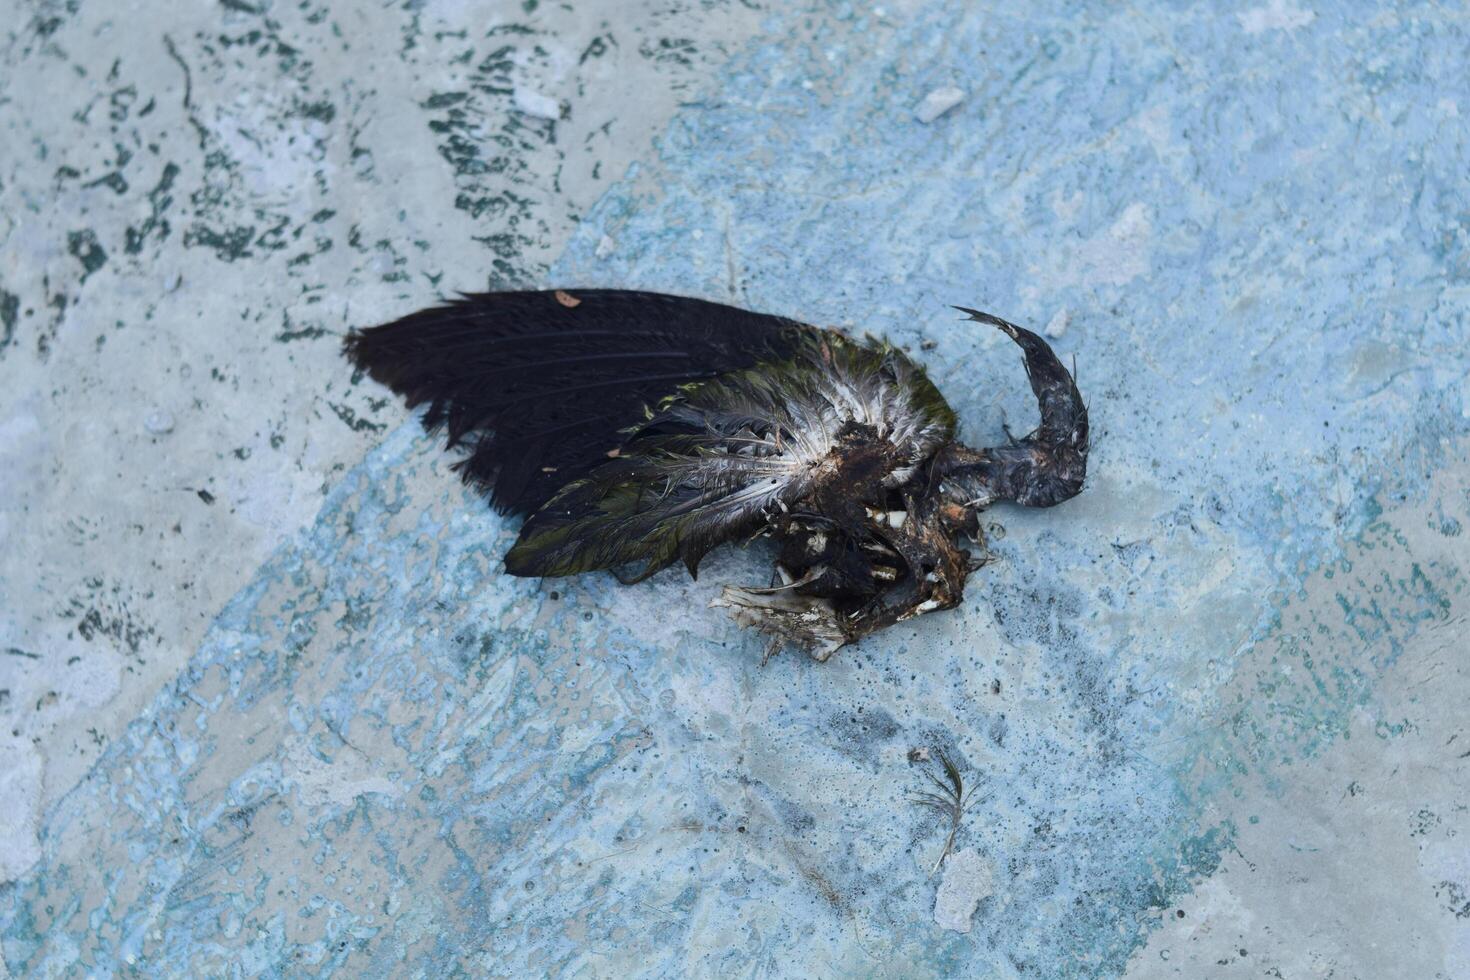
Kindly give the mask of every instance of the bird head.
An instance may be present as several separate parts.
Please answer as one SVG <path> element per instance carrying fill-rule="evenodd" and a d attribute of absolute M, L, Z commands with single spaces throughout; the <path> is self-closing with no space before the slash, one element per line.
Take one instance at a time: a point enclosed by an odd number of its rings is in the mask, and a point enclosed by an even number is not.
<path fill-rule="evenodd" d="M 992 315 L 958 306 L 970 319 L 997 327 L 1022 349 L 1029 380 L 1040 411 L 1040 425 L 1030 434 L 997 447 L 978 450 L 960 449 L 952 454 L 945 478 L 953 489 L 948 493 L 980 508 L 998 500 L 1011 500 L 1026 506 L 1050 506 L 1075 496 L 1083 488 L 1089 444 L 1088 412 L 1072 376 L 1056 356 L 1048 343 L 1036 334 Z"/>

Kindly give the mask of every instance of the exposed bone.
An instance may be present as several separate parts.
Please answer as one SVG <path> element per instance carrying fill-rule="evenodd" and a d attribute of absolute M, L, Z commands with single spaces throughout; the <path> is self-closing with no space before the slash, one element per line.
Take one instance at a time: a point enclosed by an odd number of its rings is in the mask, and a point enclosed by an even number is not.
<path fill-rule="evenodd" d="M 903 613 L 898 617 L 899 621 L 904 621 L 945 606 L 940 600 L 930 598 L 919 603 Z"/>
<path fill-rule="evenodd" d="M 737 625 L 753 627 L 783 642 L 790 642 L 805 648 L 813 660 L 824 661 L 849 640 L 832 605 L 825 599 L 796 595 L 789 592 L 726 586 L 719 597 L 710 603 L 711 608 L 728 608 Z"/>
<path fill-rule="evenodd" d="M 812 566 L 800 579 L 793 579 L 783 566 L 777 564 L 777 569 L 784 584 L 772 587 L 742 587 L 744 591 L 758 595 L 770 595 L 789 590 L 796 589 L 820 578 L 828 569 L 825 565 Z"/>

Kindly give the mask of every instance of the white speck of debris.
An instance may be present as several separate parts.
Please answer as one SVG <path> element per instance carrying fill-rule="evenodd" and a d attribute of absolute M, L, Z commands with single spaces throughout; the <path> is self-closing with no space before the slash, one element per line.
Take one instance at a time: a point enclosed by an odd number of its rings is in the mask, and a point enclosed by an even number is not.
<path fill-rule="evenodd" d="M 609 236 L 605 234 L 601 236 L 595 250 L 595 254 L 598 259 L 604 259 L 610 256 L 616 250 L 616 242 Z"/>
<path fill-rule="evenodd" d="M 994 887 L 994 873 L 992 863 L 971 847 L 953 853 L 945 859 L 942 878 L 937 891 L 933 916 L 936 923 L 943 928 L 962 933 L 971 932 L 971 918 L 982 900 L 992 894 Z"/>
<path fill-rule="evenodd" d="M 1062 307 L 1054 315 L 1044 329 L 1045 336 L 1054 339 L 1060 338 L 1065 334 L 1070 322 L 1070 313 L 1067 307 Z"/>
<path fill-rule="evenodd" d="M 166 435 L 175 428 L 175 419 L 168 411 L 159 409 L 149 413 L 144 420 L 144 425 L 147 431 L 154 435 Z"/>
<path fill-rule="evenodd" d="M 1253 35 L 1269 30 L 1293 30 L 1310 24 L 1315 18 L 1315 12 L 1296 7 L 1287 0 L 1269 0 L 1267 5 L 1236 13 L 1245 33 Z"/>
<path fill-rule="evenodd" d="M 164 288 L 166 292 L 173 292 L 177 290 L 181 284 L 182 278 L 181 273 L 174 272 L 165 279 Z"/>
<path fill-rule="evenodd" d="M 561 105 L 557 100 L 532 89 L 517 86 L 514 91 L 513 99 L 515 110 L 534 117 L 551 120 L 559 119 L 561 114 Z"/>
<path fill-rule="evenodd" d="M 967 94 L 964 90 L 954 86 L 944 86 L 930 91 L 914 109 L 915 116 L 922 123 L 931 123 L 963 102 Z"/>

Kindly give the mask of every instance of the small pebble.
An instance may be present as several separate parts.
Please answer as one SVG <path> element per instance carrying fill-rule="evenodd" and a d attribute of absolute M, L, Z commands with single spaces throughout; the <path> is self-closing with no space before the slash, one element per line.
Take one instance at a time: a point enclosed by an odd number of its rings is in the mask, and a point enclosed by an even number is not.
<path fill-rule="evenodd" d="M 160 409 L 152 412 L 145 417 L 144 424 L 147 431 L 154 435 L 166 435 L 175 428 L 175 419 L 169 412 Z"/>
<path fill-rule="evenodd" d="M 514 106 L 517 111 L 534 117 L 551 120 L 559 120 L 561 113 L 561 105 L 557 100 L 534 90 L 518 86 L 514 91 L 513 100 Z"/>
<path fill-rule="evenodd" d="M 164 282 L 164 287 L 166 292 L 173 292 L 177 290 L 181 284 L 182 278 L 180 273 L 175 272 L 169 275 Z"/>
<path fill-rule="evenodd" d="M 954 86 L 945 86 L 930 91 L 914 109 L 914 114 L 919 121 L 926 124 L 931 123 L 963 102 L 968 94 L 963 90 Z"/>
<path fill-rule="evenodd" d="M 1060 338 L 1065 334 L 1070 322 L 1070 313 L 1067 307 L 1062 307 L 1051 319 L 1044 329 L 1045 336 L 1054 339 Z"/>
<path fill-rule="evenodd" d="M 604 234 L 601 237 L 595 249 L 595 254 L 598 259 L 605 259 L 613 253 L 616 247 L 616 242 L 609 236 Z"/>

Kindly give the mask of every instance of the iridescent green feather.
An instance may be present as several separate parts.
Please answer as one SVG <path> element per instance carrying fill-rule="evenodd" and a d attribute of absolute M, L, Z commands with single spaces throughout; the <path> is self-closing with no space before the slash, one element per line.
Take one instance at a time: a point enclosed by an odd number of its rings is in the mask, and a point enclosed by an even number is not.
<path fill-rule="evenodd" d="M 506 560 L 507 570 L 520 575 L 562 576 L 641 563 L 640 579 L 682 559 L 693 575 L 702 557 L 719 543 L 753 534 L 775 513 L 809 496 L 830 468 L 821 465 L 836 448 L 836 433 L 846 421 L 866 422 L 901 449 L 909 465 L 919 464 L 954 436 L 955 415 L 921 368 L 889 344 L 851 341 L 835 333 L 812 333 L 791 357 L 682 386 L 649 411 L 649 418 L 634 430 L 619 455 L 562 489 L 528 520 Z"/>

